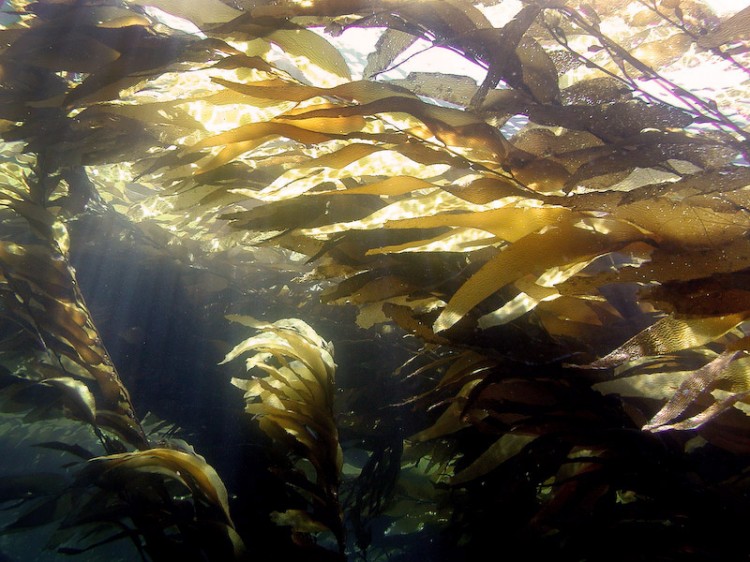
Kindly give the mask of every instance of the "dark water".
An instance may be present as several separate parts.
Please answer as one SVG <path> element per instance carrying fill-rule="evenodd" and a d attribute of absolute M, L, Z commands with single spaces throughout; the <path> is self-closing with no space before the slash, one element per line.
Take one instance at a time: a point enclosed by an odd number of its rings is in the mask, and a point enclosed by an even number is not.
<path fill-rule="evenodd" d="M 186 264 L 163 252 L 155 252 L 141 235 L 126 224 L 113 225 L 108 219 L 93 215 L 77 221 L 71 229 L 74 253 L 71 257 L 79 285 L 103 340 L 147 430 L 153 430 L 168 443 L 186 443 L 216 469 L 228 489 L 233 520 L 253 559 L 266 559 L 299 555 L 289 544 L 287 529 L 272 524 L 268 514 L 284 506 L 280 499 L 289 495 L 284 485 L 269 469 L 272 464 L 270 444 L 254 420 L 243 412 L 242 392 L 229 383 L 236 370 L 219 363 L 232 346 L 248 336 L 247 330 L 227 322 L 225 314 L 238 313 L 271 320 L 299 316 L 298 302 L 311 299 L 319 288 L 293 282 L 294 275 L 267 271 L 262 278 L 230 283 L 221 289 L 202 290 L 214 276 L 210 270 Z M 359 386 L 370 378 L 377 382 L 408 358 L 418 344 L 396 333 L 373 335 L 356 328 L 353 309 L 331 307 L 309 321 L 325 339 L 335 342 L 337 385 L 345 392 L 347 388 Z M 14 454 L 14 467 L 4 467 L 0 475 L 16 474 L 18 465 L 35 472 L 58 471 L 72 459 L 63 453 L 41 449 L 24 439 L 27 428 L 19 423 L 17 432 L 0 436 L 0 447 Z M 44 562 L 72 558 L 43 547 L 56 527 L 54 523 L 0 536 L 0 548 L 7 549 L 7 560 Z M 86 429 L 52 420 L 37 440 L 76 443 L 96 451 L 97 443 Z M 74 556 L 74 560 L 139 560 L 139 554 L 125 540 Z M 442 557 L 437 537 L 425 537 L 418 544 L 412 544 L 405 560 Z M 394 419 L 391 428 L 384 431 L 384 440 L 401 440 L 404 435 Z M 371 387 L 376 396 L 363 399 L 369 404 L 388 400 L 387 389 Z M 396 553 L 404 548 L 404 539 L 397 535 L 384 541 Z M 281 300 L 277 294 L 281 287 L 294 287 L 294 293 Z M 19 514 L 11 509 L 0 522 L 8 524 Z M 372 529 L 376 537 L 387 531 L 385 523 Z"/>

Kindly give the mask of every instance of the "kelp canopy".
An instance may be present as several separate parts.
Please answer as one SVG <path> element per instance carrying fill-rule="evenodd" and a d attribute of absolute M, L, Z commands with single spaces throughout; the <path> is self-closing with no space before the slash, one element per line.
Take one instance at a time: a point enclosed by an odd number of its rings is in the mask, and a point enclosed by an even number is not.
<path fill-rule="evenodd" d="M 50 560 L 62 555 L 129 560 L 348 560 L 477 559 L 489 551 L 508 560 L 746 560 L 750 552 L 743 535 L 750 495 L 750 412 L 750 132 L 747 114 L 750 7 L 716 12 L 694 0 L 503 0 L 472 3 L 467 0 L 195 0 L 7 0 L 0 11 L 0 409 L 2 548 L 11 559 Z M 464 59 L 464 66 L 398 74 L 404 64 L 425 54 Z M 378 41 L 362 66 L 345 45 L 373 35 Z M 702 88 L 685 77 L 704 75 Z"/>

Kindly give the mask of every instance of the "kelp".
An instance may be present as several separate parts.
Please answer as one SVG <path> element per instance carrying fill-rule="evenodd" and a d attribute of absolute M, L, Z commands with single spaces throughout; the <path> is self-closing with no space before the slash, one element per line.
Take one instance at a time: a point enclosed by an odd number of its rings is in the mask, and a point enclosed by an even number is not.
<path fill-rule="evenodd" d="M 62 218 L 46 208 L 49 202 L 41 199 L 42 178 L 25 178 L 13 172 L 13 164 L 6 164 L 6 178 L 14 181 L 3 191 L 6 220 L 28 225 L 11 238 L 0 241 L 0 265 L 4 313 L 14 320 L 19 336 L 29 340 L 29 356 L 16 366 L 18 389 L 36 383 L 57 389 L 73 417 L 90 424 L 98 434 L 108 452 L 116 452 L 118 445 L 100 432 L 100 426 L 114 432 L 125 442 L 139 448 L 147 447 L 147 439 L 138 421 L 128 392 L 121 380 L 101 340 L 75 279 L 75 273 L 68 261 L 68 233 Z"/>
<path fill-rule="evenodd" d="M 63 449 L 87 459 L 76 466 L 71 482 L 61 477 L 51 486 L 30 486 L 19 498 L 23 505 L 21 513 L 3 532 L 16 532 L 42 524 L 55 523 L 57 527 L 47 546 L 66 554 L 79 554 L 112 542 L 130 540 L 141 557 L 157 560 L 178 554 L 188 560 L 217 559 L 242 559 L 245 552 L 242 540 L 235 531 L 229 512 L 227 492 L 220 478 L 204 459 L 192 453 L 160 448 L 97 457 L 82 448 L 75 450 L 62 444 L 48 443 L 43 446 Z M 18 486 L 18 478 L 2 477 L 5 486 Z M 43 475 L 33 473 L 27 476 L 43 483 Z"/>
<path fill-rule="evenodd" d="M 306 474 L 302 462 L 284 475 L 285 480 L 307 499 L 309 510 L 292 508 L 273 513 L 272 518 L 277 524 L 291 527 L 294 533 L 332 533 L 342 555 L 345 543 L 344 530 L 338 494 L 343 459 L 333 410 L 335 365 L 332 346 L 326 342 L 305 322 L 295 319 L 278 320 L 270 325 L 247 317 L 233 316 L 228 319 L 263 332 L 239 343 L 223 359 L 224 364 L 250 352 L 255 353 L 245 361 L 248 373 L 258 369 L 265 376 L 249 378 L 239 377 L 232 378 L 232 384 L 244 390 L 245 411 L 258 419 L 261 430 L 273 440 L 286 447 L 300 461 L 309 461 L 314 471 L 314 478 Z"/>
<path fill-rule="evenodd" d="M 348 424 L 342 441 L 334 412 L 333 358 L 327 344 L 300 320 L 245 322 L 261 332 L 235 347 L 226 360 L 255 351 L 247 366 L 261 375 L 234 379 L 263 432 L 280 448 L 279 474 L 297 494 L 273 519 L 290 528 L 301 553 L 318 556 L 419 551 L 389 538 L 440 537 L 446 552 L 478 557 L 502 540 L 510 556 L 612 557 L 609 544 L 627 545 L 615 559 L 633 559 L 641 546 L 655 558 L 671 559 L 689 551 L 721 558 L 738 546 L 733 519 L 746 492 L 743 475 L 750 444 L 747 409 L 748 139 L 747 120 L 737 102 L 747 89 L 747 9 L 720 20 L 699 2 L 675 1 L 538 3 L 529 1 L 501 15 L 468 0 L 240 3 L 133 2 L 103 6 L 95 2 L 18 2 L 1 38 L 0 135 L 17 150 L 2 159 L 0 260 L 6 404 L 33 420 L 65 415 L 92 427 L 106 454 L 80 473 L 89 492 L 112 481 L 148 483 L 143 505 L 117 504 L 118 522 L 136 507 L 144 510 L 122 536 L 171 529 L 151 517 L 186 491 L 202 521 L 179 522 L 180 534 L 216 528 L 226 550 L 205 552 L 209 559 L 241 555 L 224 495 L 208 464 L 152 447 L 90 315 L 68 262 L 68 230 L 89 213 L 113 212 L 146 234 L 150 244 L 192 266 L 221 269 L 222 284 L 258 294 L 242 272 L 266 256 L 300 275 L 300 318 L 313 301 L 333 317 L 334 306 L 356 308 L 350 319 L 372 344 L 421 341 L 424 351 L 392 374 L 366 368 L 335 410 Z M 418 49 L 459 54 L 484 78 L 442 72 L 393 74 Z M 738 85 L 710 95 L 685 86 L 673 71 L 701 63 L 739 73 Z M 360 79 L 330 37 L 383 29 Z M 395 397 L 377 404 L 399 421 L 377 440 L 384 414 L 353 411 L 369 383 L 384 385 Z M 105 491 L 98 491 L 87 515 L 106 510 Z M 159 559 L 167 551 L 153 542 L 146 556 Z M 367 459 L 343 463 L 349 446 Z M 339 502 L 339 487 L 349 488 L 346 502 Z M 183 19 L 181 25 L 149 7 Z M 312 548 L 313 535 L 329 550 Z"/>

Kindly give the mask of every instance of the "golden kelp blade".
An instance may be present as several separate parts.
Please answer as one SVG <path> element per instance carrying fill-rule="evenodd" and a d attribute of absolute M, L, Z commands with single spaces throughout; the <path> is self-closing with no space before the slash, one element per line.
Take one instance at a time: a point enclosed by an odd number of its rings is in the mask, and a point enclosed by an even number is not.
<path fill-rule="evenodd" d="M 702 395 L 712 390 L 718 383 L 720 378 L 729 365 L 738 357 L 738 352 L 729 353 L 725 352 L 695 372 L 686 379 L 671 398 L 653 418 L 642 429 L 649 431 L 661 431 L 664 427 L 673 422 L 691 405 Z"/>
<path fill-rule="evenodd" d="M 218 508 L 223 514 L 225 522 L 230 526 L 234 526 L 229 511 L 227 490 L 214 469 L 201 458 L 195 455 L 169 449 L 156 448 L 137 452 L 112 455 L 92 459 L 83 474 L 87 477 L 94 477 L 103 481 L 110 479 L 119 480 L 131 471 L 142 471 L 149 472 L 160 467 L 167 470 L 166 474 L 184 484 L 193 494 Z"/>
<path fill-rule="evenodd" d="M 605 368 L 614 367 L 628 361 L 650 356 L 663 355 L 686 349 L 702 346 L 717 339 L 731 330 L 748 318 L 748 313 L 742 313 L 714 317 L 681 319 L 673 316 L 666 316 L 632 338 L 620 347 L 607 355 L 589 365 L 590 368 Z"/>
<path fill-rule="evenodd" d="M 642 233 L 622 223 L 611 223 L 612 230 L 610 235 L 591 229 L 574 225 L 569 221 L 538 233 L 530 234 L 507 247 L 489 261 L 455 293 L 434 324 L 435 331 L 439 332 L 447 330 L 458 322 L 477 305 L 506 285 L 529 273 L 540 274 L 553 266 L 565 266 L 577 261 L 587 261 L 594 257 L 616 250 L 626 243 L 642 238 Z"/>
<path fill-rule="evenodd" d="M 252 378 L 236 377 L 231 380 L 234 385 L 245 390 L 246 412 L 257 417 L 261 428 L 270 438 L 288 447 L 290 456 L 295 460 L 306 459 L 315 470 L 314 479 L 301 473 L 294 476 L 295 480 L 302 478 L 304 483 L 295 484 L 305 497 L 312 491 L 314 495 L 309 511 L 287 510 L 273 517 L 278 524 L 291 526 L 297 533 L 332 531 L 342 552 L 344 536 L 341 508 L 337 497 L 343 460 L 333 409 L 333 401 L 335 366 L 332 354 L 332 346 L 326 342 L 306 323 L 298 319 L 285 319 L 270 323 L 262 322 L 246 316 L 232 315 L 229 319 L 262 332 L 249 338 L 229 352 L 222 363 L 226 363 L 246 353 L 254 353 L 246 362 L 246 370 L 251 373 L 257 369 L 264 375 Z"/>

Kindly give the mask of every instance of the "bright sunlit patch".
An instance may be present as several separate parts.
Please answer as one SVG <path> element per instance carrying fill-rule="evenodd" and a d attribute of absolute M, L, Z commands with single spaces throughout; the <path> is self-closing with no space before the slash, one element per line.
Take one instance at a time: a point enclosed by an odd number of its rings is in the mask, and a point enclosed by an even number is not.
<path fill-rule="evenodd" d="M 445 164 L 425 165 L 412 161 L 396 151 L 381 150 L 347 165 L 339 167 L 332 163 L 330 167 L 316 166 L 314 161 L 310 167 L 301 166 L 283 173 L 266 188 L 254 194 L 257 198 L 268 201 L 287 199 L 308 191 L 322 182 L 351 177 L 382 175 L 406 175 L 421 178 L 429 178 L 446 172 L 450 167 Z"/>
<path fill-rule="evenodd" d="M 191 0 L 127 0 L 131 4 L 143 6 L 147 12 L 163 24 L 175 29 L 190 33 L 195 31 L 199 31 L 199 27 L 207 24 L 227 22 L 242 14 L 242 12 L 218 0 L 202 0 L 198 2 Z"/>
<path fill-rule="evenodd" d="M 600 256 L 595 256 L 590 259 L 563 266 L 552 267 L 544 272 L 535 282 L 540 286 L 550 288 L 566 281 L 585 268 Z"/>
<path fill-rule="evenodd" d="M 299 233 L 315 237 L 324 237 L 333 233 L 349 230 L 368 230 L 381 228 L 389 222 L 397 223 L 406 219 L 422 217 L 428 214 L 429 215 L 461 210 L 465 211 L 471 204 L 440 189 L 436 189 L 426 194 L 395 202 L 373 213 L 364 219 L 345 223 L 338 223 L 310 229 L 301 229 Z"/>
<path fill-rule="evenodd" d="M 535 280 L 532 275 L 517 280 L 514 284 L 519 294 L 494 312 L 482 316 L 479 320 L 479 326 L 484 329 L 508 323 L 535 309 L 540 303 L 553 301 L 561 296 L 551 285 L 543 283 L 543 276 Z"/>
<path fill-rule="evenodd" d="M 478 325 L 481 329 L 487 329 L 508 323 L 522 316 L 536 307 L 540 301 L 525 293 L 520 293 L 502 307 L 494 312 L 485 315 L 479 318 Z"/>
<path fill-rule="evenodd" d="M 495 240 L 494 236 L 484 230 L 469 228 L 455 228 L 432 239 L 373 249 L 367 251 L 366 255 L 372 255 L 394 253 L 427 252 L 471 252 L 486 247 Z"/>
<path fill-rule="evenodd" d="M 344 78 L 321 68 L 311 62 L 308 58 L 301 55 L 297 56 L 292 56 L 273 46 L 269 61 L 279 68 L 286 71 L 292 76 L 319 87 L 332 87 L 347 82 Z"/>
<path fill-rule="evenodd" d="M 175 30 L 184 32 L 188 34 L 203 38 L 207 37 L 194 23 L 186 19 L 171 14 L 153 6 L 145 6 L 144 12 L 155 21 Z"/>
<path fill-rule="evenodd" d="M 731 16 L 750 6 L 750 0 L 702 0 L 716 15 L 722 18 L 726 18 Z"/>
<path fill-rule="evenodd" d="M 230 90 L 212 81 L 216 77 L 232 82 L 243 83 L 266 80 L 270 77 L 267 72 L 255 69 L 240 69 L 230 70 L 209 68 L 188 72 L 166 73 L 151 81 L 148 88 L 143 88 L 129 96 L 123 96 L 123 102 L 135 104 L 163 103 L 178 107 L 202 125 L 207 133 L 215 134 L 229 130 L 247 123 L 266 121 L 293 107 L 295 103 L 284 100 L 272 100 L 253 98 Z M 189 144 L 206 135 L 196 131 L 182 139 L 182 143 Z"/>
<path fill-rule="evenodd" d="M 153 197 L 137 205 L 131 213 L 132 218 L 138 221 L 142 221 L 148 219 L 160 217 L 171 210 L 173 207 L 170 203 L 159 197 Z"/>

